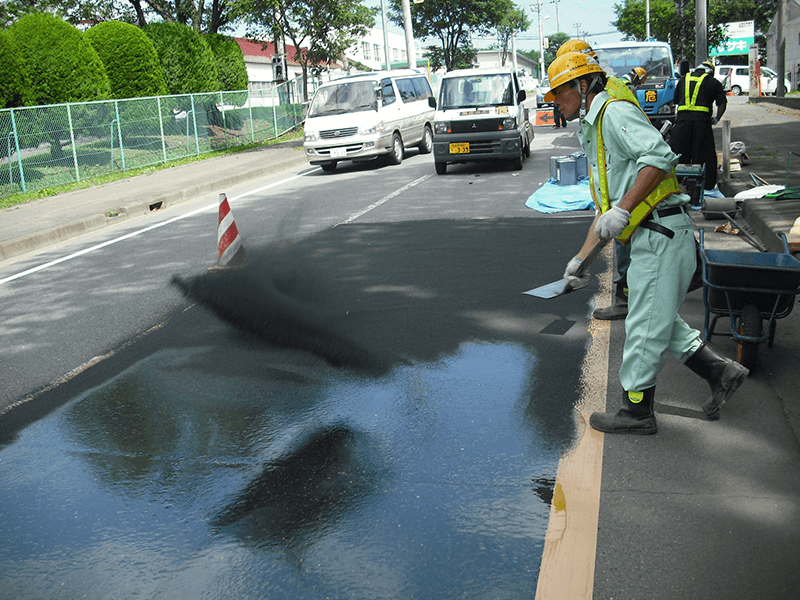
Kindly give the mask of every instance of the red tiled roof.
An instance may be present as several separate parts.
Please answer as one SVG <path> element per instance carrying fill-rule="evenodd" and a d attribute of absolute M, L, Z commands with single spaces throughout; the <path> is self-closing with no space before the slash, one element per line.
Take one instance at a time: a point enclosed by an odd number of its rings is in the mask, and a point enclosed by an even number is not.
<path fill-rule="evenodd" d="M 243 38 L 234 38 L 240 47 L 244 56 L 258 56 L 270 59 L 276 54 L 275 45 L 273 42 L 263 42 L 255 40 Z M 297 52 L 295 46 L 287 45 L 287 61 L 289 65 L 300 66 L 296 59 Z M 338 63 L 333 63 L 332 67 L 337 68 L 342 68 Z"/>

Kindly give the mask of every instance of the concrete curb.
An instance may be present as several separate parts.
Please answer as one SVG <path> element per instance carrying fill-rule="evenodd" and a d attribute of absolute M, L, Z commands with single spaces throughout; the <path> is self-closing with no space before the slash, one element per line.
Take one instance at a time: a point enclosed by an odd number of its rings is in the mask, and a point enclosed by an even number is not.
<path fill-rule="evenodd" d="M 4 260 L 113 225 L 132 217 L 145 215 L 156 210 L 177 205 L 208 193 L 221 191 L 224 187 L 238 185 L 299 164 L 307 164 L 305 154 L 298 152 L 298 156 L 270 161 L 262 167 L 255 168 L 210 181 L 203 182 L 191 187 L 167 192 L 153 197 L 145 201 L 134 201 L 104 212 L 83 217 L 62 225 L 22 236 L 0 243 L 0 261 Z"/>

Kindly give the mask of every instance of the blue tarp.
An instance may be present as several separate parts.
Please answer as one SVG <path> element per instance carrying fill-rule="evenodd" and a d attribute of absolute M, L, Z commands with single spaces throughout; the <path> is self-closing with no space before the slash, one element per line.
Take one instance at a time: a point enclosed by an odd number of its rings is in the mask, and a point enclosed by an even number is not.
<path fill-rule="evenodd" d="M 559 186 L 555 179 L 550 179 L 532 194 L 525 203 L 526 207 L 545 213 L 593 209 L 595 205 L 591 196 L 588 177 L 581 177 L 576 185 Z"/>

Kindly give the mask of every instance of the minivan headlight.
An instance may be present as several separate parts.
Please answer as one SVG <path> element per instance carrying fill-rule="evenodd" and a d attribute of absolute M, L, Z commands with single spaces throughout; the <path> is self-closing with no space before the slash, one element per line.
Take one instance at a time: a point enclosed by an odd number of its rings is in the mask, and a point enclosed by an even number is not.
<path fill-rule="evenodd" d="M 308 130 L 304 130 L 304 142 L 312 142 L 317 141 L 320 139 L 318 131 Z"/>
<path fill-rule="evenodd" d="M 372 125 L 365 125 L 359 126 L 358 133 L 360 135 L 373 135 L 377 133 L 381 128 L 376 123 Z"/>
<path fill-rule="evenodd" d="M 450 122 L 439 121 L 434 123 L 434 133 L 439 134 L 450 133 Z"/>
<path fill-rule="evenodd" d="M 512 130 L 516 128 L 516 121 L 514 117 L 510 117 L 502 120 L 497 130 Z"/>

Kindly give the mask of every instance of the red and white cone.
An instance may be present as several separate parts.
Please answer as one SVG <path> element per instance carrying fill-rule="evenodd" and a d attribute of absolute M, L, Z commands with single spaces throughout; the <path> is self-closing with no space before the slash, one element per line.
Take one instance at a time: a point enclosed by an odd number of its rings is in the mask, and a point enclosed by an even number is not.
<path fill-rule="evenodd" d="M 246 254 L 225 193 L 221 193 L 219 197 L 218 253 L 218 262 L 215 268 L 228 268 L 241 266 L 244 262 L 246 258 Z"/>

